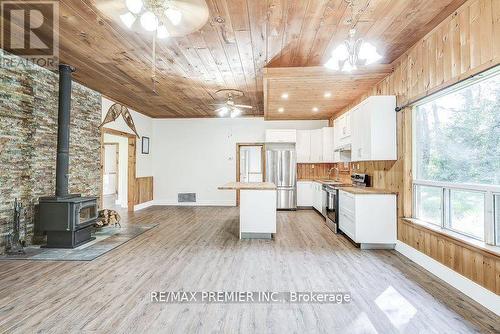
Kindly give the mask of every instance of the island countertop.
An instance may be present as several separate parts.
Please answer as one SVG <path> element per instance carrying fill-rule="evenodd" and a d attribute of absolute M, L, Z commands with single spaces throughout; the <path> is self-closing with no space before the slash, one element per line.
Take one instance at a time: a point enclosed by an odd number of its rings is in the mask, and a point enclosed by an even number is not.
<path fill-rule="evenodd" d="M 397 192 L 385 189 L 368 187 L 356 187 L 352 186 L 350 187 L 339 187 L 340 190 L 353 194 L 358 194 L 362 195 L 364 194 L 368 195 L 373 194 L 378 194 L 383 195 L 392 194 L 397 195 Z"/>
<path fill-rule="evenodd" d="M 274 183 L 268 182 L 230 182 L 228 183 L 218 187 L 219 190 L 276 190 L 276 186 Z"/>

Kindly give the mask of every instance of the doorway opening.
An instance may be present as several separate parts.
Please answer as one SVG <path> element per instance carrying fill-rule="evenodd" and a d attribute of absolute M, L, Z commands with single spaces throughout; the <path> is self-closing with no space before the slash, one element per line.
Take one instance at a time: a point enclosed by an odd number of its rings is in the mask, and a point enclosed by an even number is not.
<path fill-rule="evenodd" d="M 121 207 L 121 197 L 124 197 L 121 193 L 123 185 L 120 187 L 121 181 L 120 177 L 124 173 L 120 173 L 120 142 L 107 142 L 107 140 L 111 140 L 111 135 L 105 135 L 105 141 L 103 144 L 104 148 L 103 171 L 103 207 L 109 209 L 116 209 L 117 207 Z"/>
<path fill-rule="evenodd" d="M 100 205 L 101 209 L 123 210 L 127 209 L 129 212 L 134 210 L 135 200 L 135 179 L 136 173 L 135 169 L 136 163 L 136 139 L 135 135 L 112 129 L 102 128 L 101 133 L 101 192 L 100 197 L 101 201 Z"/>
<path fill-rule="evenodd" d="M 236 182 L 263 182 L 265 175 L 265 145 L 262 143 L 237 143 L 236 162 Z M 237 191 L 236 203 L 239 205 L 239 191 Z"/>

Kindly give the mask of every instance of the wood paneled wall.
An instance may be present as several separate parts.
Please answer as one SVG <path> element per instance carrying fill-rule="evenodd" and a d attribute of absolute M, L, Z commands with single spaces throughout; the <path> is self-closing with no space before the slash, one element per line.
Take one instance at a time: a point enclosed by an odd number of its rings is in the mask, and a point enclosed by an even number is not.
<path fill-rule="evenodd" d="M 153 200 L 153 178 L 154 177 L 151 176 L 147 177 L 140 177 L 136 178 L 135 195 L 135 205 L 151 201 Z"/>
<path fill-rule="evenodd" d="M 398 227 L 398 239 L 432 258 L 444 264 L 455 271 L 495 293 L 500 296 L 500 261 L 496 255 L 488 251 L 479 249 L 466 243 L 458 241 L 446 235 L 412 222 L 404 220 L 400 220 Z"/>
<path fill-rule="evenodd" d="M 393 63 L 394 71 L 373 88 L 370 93 L 361 97 L 349 107 L 333 117 L 331 121 L 357 104 L 370 95 L 397 95 L 397 106 L 404 106 L 499 64 L 500 54 L 500 0 L 469 0 Z M 360 172 L 365 172 L 373 176 L 373 186 L 398 191 L 398 239 L 404 242 L 495 293 L 500 294 L 500 257 L 494 253 L 483 250 L 419 225 L 400 218 L 412 216 L 412 158 L 411 110 L 410 106 L 397 114 L 398 141 L 398 160 L 394 162 L 360 162 Z"/>

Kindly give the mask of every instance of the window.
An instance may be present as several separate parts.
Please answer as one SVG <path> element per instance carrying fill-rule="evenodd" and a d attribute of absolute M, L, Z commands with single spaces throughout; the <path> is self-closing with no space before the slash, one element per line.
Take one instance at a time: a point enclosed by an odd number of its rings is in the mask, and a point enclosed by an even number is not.
<path fill-rule="evenodd" d="M 414 108 L 413 130 L 414 174 L 413 186 L 414 192 L 414 217 L 419 219 L 492 244 L 500 245 L 500 77 L 498 69 L 456 86 L 438 96 L 421 103 Z"/>

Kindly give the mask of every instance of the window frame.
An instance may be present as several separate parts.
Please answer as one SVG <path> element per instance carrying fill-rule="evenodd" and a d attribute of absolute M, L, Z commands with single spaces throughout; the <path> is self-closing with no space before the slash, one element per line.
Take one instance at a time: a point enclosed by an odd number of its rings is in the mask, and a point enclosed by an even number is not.
<path fill-rule="evenodd" d="M 474 77 L 457 84 L 453 85 L 448 88 L 427 97 L 411 105 L 412 111 L 411 115 L 412 121 L 412 172 L 412 207 L 412 218 L 419 219 L 415 216 L 418 211 L 417 194 L 416 194 L 418 186 L 441 188 L 442 192 L 441 203 L 441 220 L 440 224 L 435 224 L 431 222 L 427 222 L 444 230 L 448 230 L 486 243 L 492 245 L 500 246 L 500 244 L 496 244 L 497 236 L 494 234 L 500 234 L 500 229 L 496 230 L 495 223 L 495 210 L 500 210 L 500 208 L 494 208 L 494 200 L 495 196 L 500 196 L 500 185 L 495 185 L 464 183 L 456 183 L 421 179 L 417 179 L 417 159 L 416 120 L 417 108 L 422 105 L 447 95 L 452 94 L 460 90 L 488 79 L 496 75 L 500 75 L 500 65 L 490 70 L 481 73 Z M 457 190 L 484 193 L 484 235 L 482 240 L 476 236 L 451 228 L 450 195 L 451 190 Z"/>

